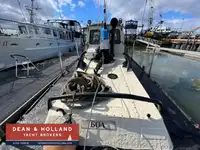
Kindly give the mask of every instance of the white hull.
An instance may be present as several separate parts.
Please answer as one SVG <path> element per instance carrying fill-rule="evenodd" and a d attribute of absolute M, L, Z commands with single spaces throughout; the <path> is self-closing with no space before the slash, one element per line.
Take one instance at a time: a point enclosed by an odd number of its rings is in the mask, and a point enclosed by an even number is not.
<path fill-rule="evenodd" d="M 169 150 L 173 150 L 173 145 L 170 137 L 163 120 L 159 112 L 153 103 L 143 102 L 142 101 L 119 98 L 113 98 L 105 101 L 101 102 L 94 106 L 91 119 L 95 122 L 101 121 L 105 123 L 109 129 L 96 128 L 91 126 L 88 132 L 87 145 L 85 146 L 100 146 L 107 145 L 124 149 L 140 149 Z M 149 98 L 149 96 L 137 78 L 134 72 L 128 71 L 127 73 L 127 68 L 122 67 L 122 63 L 126 60 L 124 58 L 119 56 L 114 63 L 103 66 L 99 71 L 101 77 L 107 85 L 111 86 L 112 90 L 117 93 L 133 94 Z M 79 145 L 84 146 L 86 138 L 86 134 L 88 125 L 84 123 L 89 119 L 91 108 L 79 109 L 73 108 L 73 119 L 80 127 L 80 141 Z M 62 112 L 57 111 L 53 108 L 62 108 L 68 114 L 70 110 L 65 103 L 62 103 L 59 99 L 53 103 L 53 107 L 49 111 L 45 123 L 63 123 L 68 116 L 63 116 Z M 96 62 L 91 62 L 86 72 L 93 75 L 93 71 L 97 64 Z M 110 79 L 107 75 L 111 73 L 117 74 L 118 78 L 114 80 Z M 151 114 L 151 118 L 147 118 L 147 114 Z M 89 65 L 89 61 L 85 59 L 84 61 Z M 84 70 L 78 69 L 79 72 Z"/>
<path fill-rule="evenodd" d="M 13 37 L 9 37 L 3 36 L 1 37 L 0 38 L 0 47 L 1 45 L 0 52 L 0 70 L 9 68 L 15 66 L 15 60 L 9 56 L 13 54 L 18 54 L 23 55 L 29 58 L 33 62 L 42 60 L 57 56 L 58 56 L 58 48 L 62 54 L 69 52 L 69 50 L 74 51 L 76 47 L 76 43 L 69 40 L 61 40 L 53 39 L 41 38 Z M 80 42 L 78 42 L 78 46 L 80 46 Z"/>

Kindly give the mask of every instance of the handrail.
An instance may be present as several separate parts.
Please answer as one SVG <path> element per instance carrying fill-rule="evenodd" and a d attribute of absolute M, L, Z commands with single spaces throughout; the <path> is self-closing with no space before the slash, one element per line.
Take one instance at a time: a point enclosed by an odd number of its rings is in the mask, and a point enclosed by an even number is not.
<path fill-rule="evenodd" d="M 136 95 L 123 93 L 112 93 L 104 92 L 100 92 L 98 93 L 97 93 L 96 97 L 102 97 L 106 98 L 104 97 L 111 98 L 123 98 L 128 99 L 137 100 L 145 102 L 148 102 L 156 104 L 160 106 L 161 109 L 162 107 L 162 102 L 160 100 L 144 97 Z M 66 99 L 71 98 L 73 98 L 74 94 L 65 94 L 67 95 L 63 95 L 51 97 L 48 100 L 48 111 L 51 107 L 52 109 L 52 102 L 56 100 Z M 92 96 L 90 97 L 94 96 L 95 92 L 87 92 L 83 93 L 76 93 L 76 97 L 77 97 Z"/>
<path fill-rule="evenodd" d="M 27 24 L 29 23 L 24 23 L 17 21 L 7 19 L 1 18 L 0 19 L 0 20 L 9 21 L 9 22 L 13 22 L 21 24 Z"/>
<path fill-rule="evenodd" d="M 37 71 L 39 71 L 39 70 L 28 57 L 25 56 L 20 54 L 11 54 L 10 56 L 14 59 L 15 59 L 16 62 L 20 62 L 19 61 L 16 57 L 16 56 L 19 57 L 25 58 L 28 62 L 34 66 Z"/>
<path fill-rule="evenodd" d="M 64 30 L 62 29 L 64 28 L 62 28 L 51 26 L 48 25 L 48 26 L 44 24 L 39 24 L 25 23 L 13 20 L 6 19 L 4 18 L 0 18 L 0 22 L 1 20 L 15 23 L 25 25 L 29 25 L 37 27 L 43 27 L 43 28 L 47 27 L 53 29 L 57 29 L 60 30 L 58 29 Z M 64 29 L 65 30 L 71 31 L 68 29 Z"/>
<path fill-rule="evenodd" d="M 25 58 L 29 60 L 27 57 L 19 54 L 14 54 L 10 55 L 10 56 L 15 59 L 15 56 L 17 56 Z"/>
<path fill-rule="evenodd" d="M 137 36 L 137 39 L 144 40 L 142 41 L 150 42 L 154 44 L 161 45 L 162 43 L 162 41 L 153 39 L 152 38 L 148 38 L 140 36 Z"/>

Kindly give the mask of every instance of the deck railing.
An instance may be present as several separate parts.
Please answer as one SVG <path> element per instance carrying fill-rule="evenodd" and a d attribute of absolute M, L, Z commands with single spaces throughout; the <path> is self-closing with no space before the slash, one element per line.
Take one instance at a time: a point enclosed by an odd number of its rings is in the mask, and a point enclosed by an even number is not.
<path fill-rule="evenodd" d="M 151 38 L 141 37 L 143 36 L 137 36 L 137 39 L 145 41 L 151 43 L 158 45 L 161 45 L 162 43 L 162 41 L 153 39 Z"/>

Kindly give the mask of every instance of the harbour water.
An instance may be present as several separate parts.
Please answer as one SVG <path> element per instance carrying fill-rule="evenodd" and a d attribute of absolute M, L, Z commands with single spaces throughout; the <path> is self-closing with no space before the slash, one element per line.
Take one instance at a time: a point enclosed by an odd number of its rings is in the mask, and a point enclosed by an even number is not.
<path fill-rule="evenodd" d="M 200 124 L 200 112 L 199 108 L 200 104 L 200 61 L 186 58 L 183 57 L 165 53 L 160 52 L 155 54 L 153 64 L 151 70 L 151 78 L 159 84 L 163 89 L 179 106 L 189 117 L 191 117 L 193 121 Z M 143 51 L 146 49 L 139 47 L 135 47 L 135 49 L 133 53 L 133 59 L 141 66 L 145 66 L 145 70 L 148 74 L 149 73 L 151 62 L 152 62 L 153 54 L 152 52 L 147 52 Z"/>

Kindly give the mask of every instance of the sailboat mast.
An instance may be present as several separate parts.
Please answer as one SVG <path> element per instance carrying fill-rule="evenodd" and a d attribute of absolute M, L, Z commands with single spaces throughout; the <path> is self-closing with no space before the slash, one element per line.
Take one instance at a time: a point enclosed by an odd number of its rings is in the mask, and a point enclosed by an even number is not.
<path fill-rule="evenodd" d="M 30 23 L 34 23 L 33 16 L 34 15 L 33 12 L 33 6 L 34 0 L 31 0 L 31 4 L 30 15 Z"/>
<path fill-rule="evenodd" d="M 105 0 L 104 1 L 104 28 L 106 28 L 106 4 Z"/>

